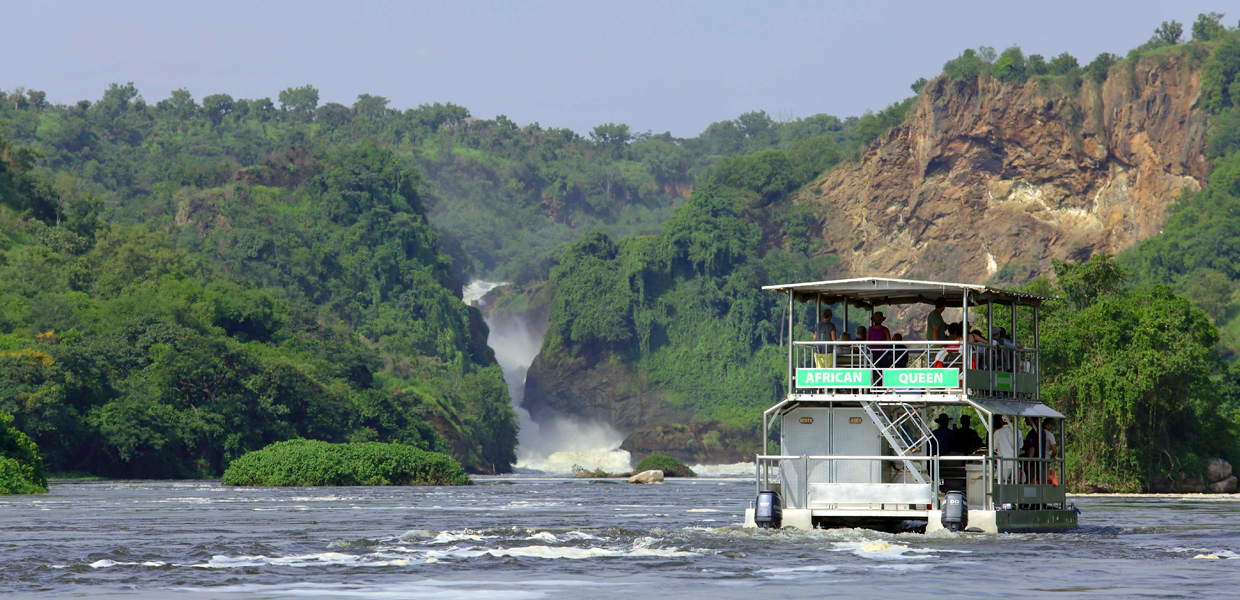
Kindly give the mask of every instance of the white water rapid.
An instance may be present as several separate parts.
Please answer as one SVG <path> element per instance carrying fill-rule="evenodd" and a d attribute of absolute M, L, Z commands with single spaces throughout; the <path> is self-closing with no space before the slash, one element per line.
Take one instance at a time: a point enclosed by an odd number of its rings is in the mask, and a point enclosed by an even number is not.
<path fill-rule="evenodd" d="M 600 469 L 610 472 L 622 472 L 631 470 L 630 453 L 618 448 L 625 437 L 607 423 L 585 422 L 559 415 L 542 422 L 534 422 L 522 405 L 527 371 L 541 349 L 546 323 L 531 323 L 521 315 L 500 314 L 486 319 L 489 330 L 488 345 L 494 350 L 510 392 L 513 407 L 520 419 L 517 470 L 563 474 L 572 472 L 574 464 L 588 470 Z M 507 284 L 502 282 L 473 281 L 463 291 L 463 300 L 472 306 L 496 288 Z"/>

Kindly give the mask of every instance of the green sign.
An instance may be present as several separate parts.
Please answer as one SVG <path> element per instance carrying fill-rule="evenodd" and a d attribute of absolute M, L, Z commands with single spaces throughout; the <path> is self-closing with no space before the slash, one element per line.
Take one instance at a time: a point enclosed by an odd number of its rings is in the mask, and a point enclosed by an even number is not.
<path fill-rule="evenodd" d="M 996 389 L 1001 390 L 1012 390 L 1012 374 L 1008 373 L 996 373 Z"/>
<path fill-rule="evenodd" d="M 796 372 L 797 387 L 807 388 L 812 387 L 870 387 L 872 382 L 871 371 L 867 369 L 832 369 L 798 368 Z"/>
<path fill-rule="evenodd" d="M 883 387 L 912 388 L 954 388 L 959 386 L 959 372 L 955 369 L 883 369 Z"/>

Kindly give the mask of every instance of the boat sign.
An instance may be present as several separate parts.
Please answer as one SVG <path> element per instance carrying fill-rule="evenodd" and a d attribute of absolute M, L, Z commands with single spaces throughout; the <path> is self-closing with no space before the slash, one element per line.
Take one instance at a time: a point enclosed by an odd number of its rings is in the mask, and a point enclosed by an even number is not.
<path fill-rule="evenodd" d="M 924 388 L 951 388 L 958 387 L 959 372 L 955 369 L 883 369 L 883 387 L 898 387 L 905 388 L 909 387 Z"/>
<path fill-rule="evenodd" d="M 995 374 L 996 378 L 996 389 L 1001 390 L 1012 390 L 1012 374 L 1000 372 Z"/>
<path fill-rule="evenodd" d="M 870 387 L 872 382 L 871 370 L 865 369 L 829 369 L 799 368 L 796 373 L 797 387 Z"/>

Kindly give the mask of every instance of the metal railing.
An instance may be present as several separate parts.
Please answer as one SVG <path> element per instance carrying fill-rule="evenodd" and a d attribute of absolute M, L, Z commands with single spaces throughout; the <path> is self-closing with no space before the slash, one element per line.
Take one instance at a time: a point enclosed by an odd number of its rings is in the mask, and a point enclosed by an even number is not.
<path fill-rule="evenodd" d="M 818 484 L 844 484 L 866 483 L 921 485 L 931 486 L 929 508 L 939 509 L 944 480 L 943 469 L 952 463 L 982 463 L 982 509 L 1016 510 L 1066 507 L 1066 497 L 1062 471 L 1062 458 L 1002 457 L 981 455 L 906 456 L 789 455 L 758 455 L 755 462 L 756 491 L 779 490 L 786 508 L 822 508 L 811 506 L 811 486 Z M 839 481 L 834 463 L 861 462 L 879 466 L 877 481 L 869 482 Z M 927 483 L 919 484 L 907 468 L 900 468 L 901 463 L 919 462 Z M 880 498 L 866 501 L 871 504 L 888 505 L 905 504 L 898 500 L 884 501 Z M 893 462 L 890 474 L 884 474 L 880 465 Z M 966 472 L 964 484 L 967 492 L 968 476 Z M 824 463 L 828 464 L 826 469 L 816 468 Z"/>
<path fill-rule="evenodd" d="M 1039 366 L 1038 350 L 1034 348 L 1013 348 L 975 342 L 910 340 L 903 341 L 794 341 L 790 368 L 794 394 L 842 394 L 846 393 L 883 394 L 961 394 L 967 388 L 970 393 L 988 396 L 1034 399 L 1037 395 L 1035 382 L 1031 387 L 1018 385 L 1018 376 L 1029 376 L 1036 382 Z M 955 369 L 958 373 L 956 386 L 885 385 L 883 372 L 890 369 Z M 795 378 L 797 369 L 870 370 L 869 385 L 816 383 L 801 385 Z"/>

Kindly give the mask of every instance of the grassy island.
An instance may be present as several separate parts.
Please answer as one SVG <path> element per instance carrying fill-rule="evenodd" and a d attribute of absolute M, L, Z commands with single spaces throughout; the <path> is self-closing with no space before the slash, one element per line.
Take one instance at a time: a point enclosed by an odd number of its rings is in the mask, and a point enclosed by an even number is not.
<path fill-rule="evenodd" d="M 424 451 L 408 445 L 371 442 L 363 443 L 337 444 L 301 439 L 271 444 L 260 450 L 247 453 L 231 463 L 223 475 L 224 485 L 253 486 L 361 486 L 384 485 L 471 485 L 472 481 L 457 461 L 442 453 Z"/>
<path fill-rule="evenodd" d="M 634 470 L 635 474 L 648 470 L 661 470 L 666 477 L 696 477 L 696 473 L 680 461 L 669 456 L 655 454 L 648 456 L 638 463 Z"/>

